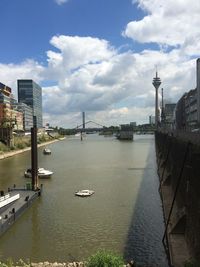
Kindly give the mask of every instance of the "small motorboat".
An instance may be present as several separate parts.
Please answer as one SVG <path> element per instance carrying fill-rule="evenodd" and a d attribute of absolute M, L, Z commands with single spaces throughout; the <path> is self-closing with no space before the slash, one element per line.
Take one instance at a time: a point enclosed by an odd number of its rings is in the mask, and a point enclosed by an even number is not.
<path fill-rule="evenodd" d="M 78 190 L 80 191 L 76 191 L 75 194 L 76 196 L 83 197 L 87 197 L 92 195 L 93 193 L 94 195 L 94 191 L 92 190 Z"/>
<path fill-rule="evenodd" d="M 43 154 L 48 155 L 52 154 L 51 153 L 51 150 L 48 148 L 44 148 L 43 153 Z"/>
<path fill-rule="evenodd" d="M 41 178 L 50 178 L 53 173 L 52 171 L 44 169 L 45 168 L 38 168 L 38 177 Z M 32 178 L 32 171 L 30 168 L 26 170 L 24 174 L 25 177 L 28 178 Z"/>

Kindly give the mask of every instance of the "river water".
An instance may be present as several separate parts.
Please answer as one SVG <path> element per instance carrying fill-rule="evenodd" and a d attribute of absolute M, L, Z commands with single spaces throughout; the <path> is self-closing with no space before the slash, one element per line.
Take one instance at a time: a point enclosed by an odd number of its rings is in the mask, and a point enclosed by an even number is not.
<path fill-rule="evenodd" d="M 59 262 L 85 260 L 90 255 L 101 248 L 113 251 L 123 256 L 126 260 L 134 259 L 139 263 L 153 266 L 168 267 L 167 262 L 161 240 L 164 232 L 163 216 L 161 202 L 158 190 L 159 185 L 156 170 L 154 135 L 135 135 L 133 142 L 121 142 L 112 137 L 105 137 L 92 134 L 88 136 L 81 142 L 78 138 L 72 137 L 48 145 L 52 151 L 52 155 L 43 155 L 42 148 L 38 149 L 39 166 L 52 170 L 54 174 L 51 179 L 39 180 L 43 185 L 43 192 L 41 198 L 34 203 L 0 239 L 0 259 L 6 259 L 10 257 L 15 260 L 22 258 L 31 260 L 35 262 L 44 261 Z M 23 186 L 28 180 L 23 177 L 24 170 L 30 166 L 30 151 L 0 161 L 0 188 L 5 190 L 12 185 Z M 91 189 L 95 191 L 94 195 L 88 198 L 81 198 L 74 196 L 74 192 L 80 189 Z"/>

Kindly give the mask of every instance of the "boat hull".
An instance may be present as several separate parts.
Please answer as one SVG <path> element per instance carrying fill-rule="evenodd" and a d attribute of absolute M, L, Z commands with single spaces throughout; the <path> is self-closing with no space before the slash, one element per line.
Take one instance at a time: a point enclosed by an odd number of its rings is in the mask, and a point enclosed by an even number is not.
<path fill-rule="evenodd" d="M 88 197 L 94 194 L 94 191 L 90 190 L 82 190 L 75 192 L 75 196 L 82 197 Z"/>

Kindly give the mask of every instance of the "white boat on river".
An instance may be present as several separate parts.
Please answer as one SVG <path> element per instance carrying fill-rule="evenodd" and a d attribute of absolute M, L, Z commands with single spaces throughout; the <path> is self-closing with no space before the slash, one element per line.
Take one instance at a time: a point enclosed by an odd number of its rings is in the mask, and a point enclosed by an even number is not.
<path fill-rule="evenodd" d="M 52 154 L 51 153 L 51 150 L 48 148 L 44 148 L 43 153 L 43 154 L 48 155 Z"/>
<path fill-rule="evenodd" d="M 83 197 L 87 197 L 92 195 L 93 193 L 94 195 L 94 191 L 93 190 L 89 190 L 87 189 L 85 190 L 80 190 L 76 192 L 75 193 L 76 196 Z"/>
<path fill-rule="evenodd" d="M 52 171 L 44 169 L 45 168 L 38 168 L 38 177 L 41 178 L 50 178 L 53 173 Z M 32 171 L 30 168 L 26 170 L 24 174 L 25 177 L 27 178 L 31 178 L 32 176 Z"/>

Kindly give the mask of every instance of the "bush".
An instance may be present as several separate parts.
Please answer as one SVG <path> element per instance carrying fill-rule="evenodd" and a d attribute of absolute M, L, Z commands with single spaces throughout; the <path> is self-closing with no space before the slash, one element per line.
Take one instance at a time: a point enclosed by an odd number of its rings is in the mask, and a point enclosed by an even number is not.
<path fill-rule="evenodd" d="M 200 263 L 194 260 L 189 260 L 191 261 L 187 261 L 184 266 L 185 267 L 200 267 Z"/>
<path fill-rule="evenodd" d="M 0 143 L 0 151 L 1 153 L 9 151 L 9 149 L 6 145 L 1 142 Z"/>
<path fill-rule="evenodd" d="M 118 256 L 111 252 L 103 251 L 105 250 L 100 250 L 95 254 L 88 258 L 86 266 L 89 267 L 120 267 L 124 265 L 124 263 L 122 257 Z"/>
<path fill-rule="evenodd" d="M 15 263 L 11 260 L 13 259 L 10 259 L 6 260 L 6 262 L 0 262 L 0 267 L 13 267 L 17 266 L 26 267 L 30 267 L 31 265 L 30 261 L 28 260 L 26 261 L 28 262 L 26 262 L 21 259 L 17 262 Z"/>

